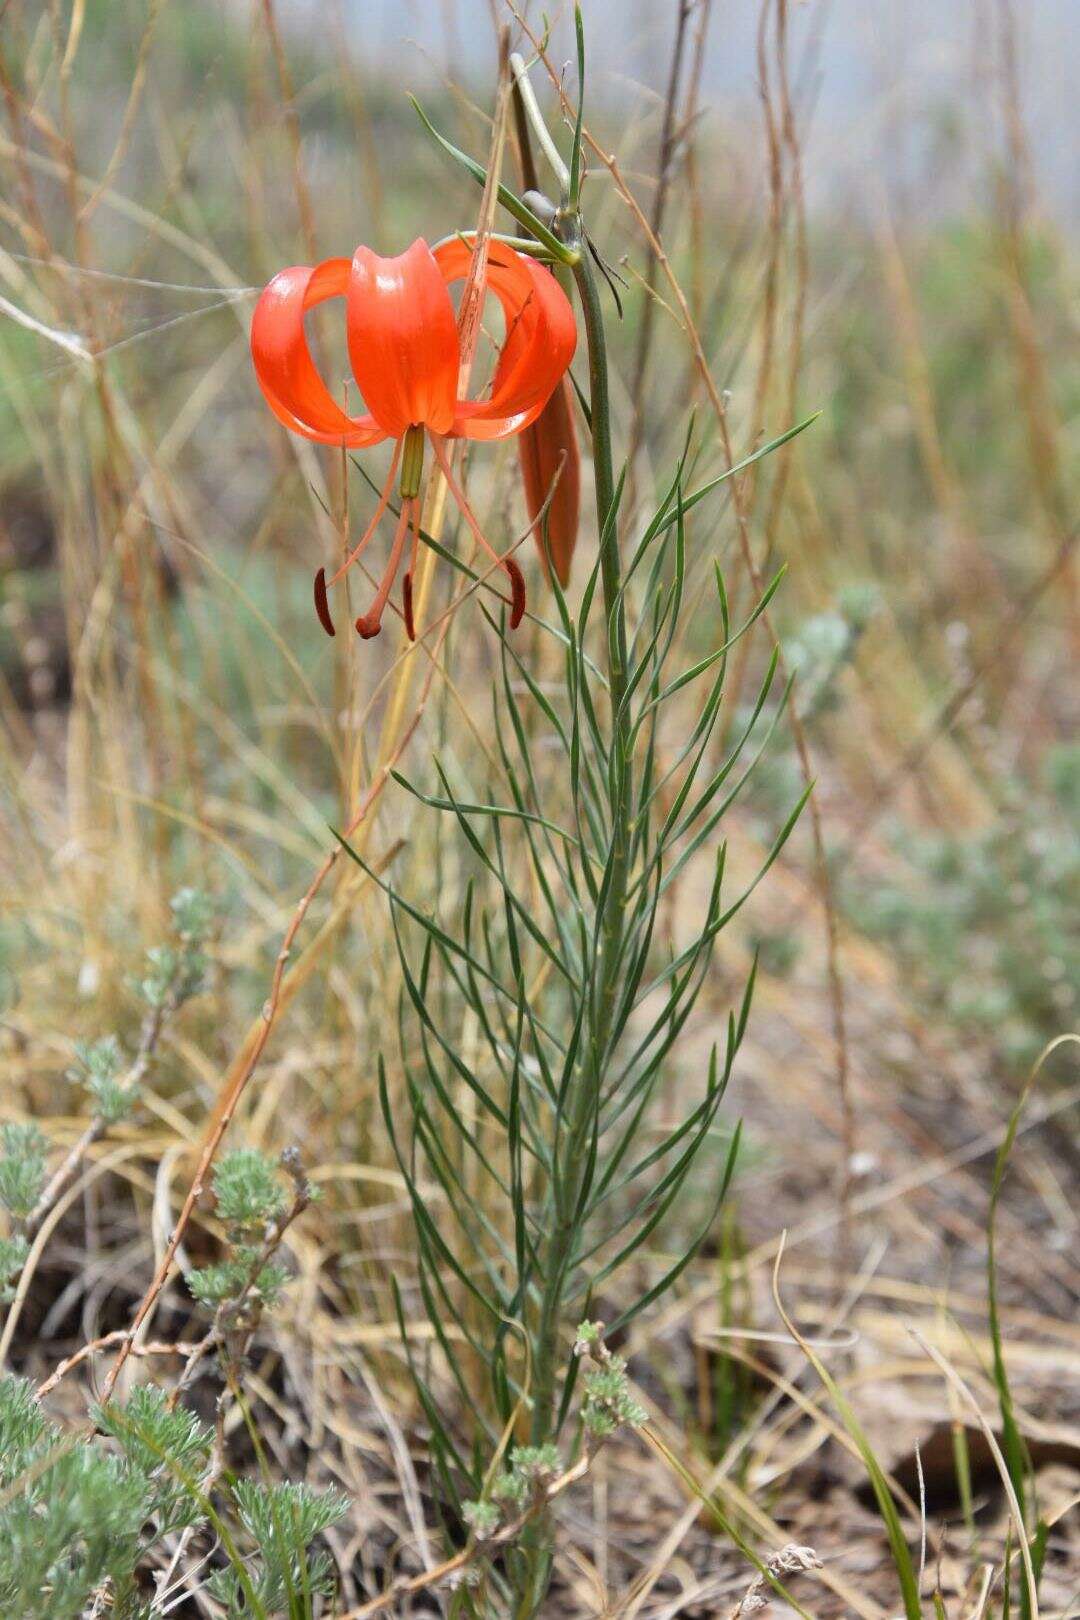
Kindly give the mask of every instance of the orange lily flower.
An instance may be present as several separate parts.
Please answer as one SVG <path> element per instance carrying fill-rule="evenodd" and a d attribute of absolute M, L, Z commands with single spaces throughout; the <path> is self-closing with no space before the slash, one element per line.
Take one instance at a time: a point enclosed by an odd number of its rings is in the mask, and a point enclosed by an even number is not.
<path fill-rule="evenodd" d="M 355 621 L 364 639 L 377 635 L 411 528 L 411 555 L 403 583 L 403 617 L 413 640 L 412 583 L 419 542 L 419 494 L 426 440 L 476 541 L 507 574 L 511 589 L 511 628 L 518 626 L 525 610 L 525 582 L 514 558 L 499 556 L 484 535 L 450 466 L 446 439 L 500 440 L 521 433 L 539 418 L 570 363 L 576 344 L 575 318 L 563 290 L 548 270 L 502 243 L 489 242 L 486 283 L 503 308 L 506 333 L 487 399 L 459 398 L 460 342 L 448 285 L 468 275 L 472 252 L 464 240 L 451 239 L 432 250 L 419 238 L 403 255 L 384 259 L 361 245 L 352 257 L 280 270 L 260 295 L 249 335 L 256 376 L 270 409 L 288 429 L 318 443 L 364 449 L 390 437 L 398 442 L 369 527 L 329 582 L 321 568 L 315 578 L 315 606 L 324 629 L 335 634 L 326 594 L 367 547 L 390 501 L 399 466 L 401 504 L 388 564 L 370 608 Z M 304 330 L 304 314 L 329 298 L 346 298 L 346 330 L 350 365 L 368 411 L 354 418 L 335 402 L 313 363 Z"/>

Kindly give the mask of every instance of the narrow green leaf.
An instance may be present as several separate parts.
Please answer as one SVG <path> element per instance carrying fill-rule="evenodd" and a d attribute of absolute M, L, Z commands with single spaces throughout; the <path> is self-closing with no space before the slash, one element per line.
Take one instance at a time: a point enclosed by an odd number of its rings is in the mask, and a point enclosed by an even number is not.
<path fill-rule="evenodd" d="M 508 188 L 500 182 L 497 188 L 498 202 L 514 217 L 560 262 L 566 265 L 576 264 L 579 255 L 560 241 L 536 215 Z M 487 174 L 483 166 L 463 152 L 439 132 L 431 122 L 416 98 L 410 95 L 409 98 L 424 127 L 442 149 L 463 167 L 482 188 L 486 184 Z"/>
<path fill-rule="evenodd" d="M 689 511 L 720 485 L 770 454 L 801 433 L 815 422 L 823 413 L 819 410 L 753 452 L 685 498 L 684 511 Z M 666 519 L 665 527 L 676 521 L 673 515 Z"/>
<path fill-rule="evenodd" d="M 571 210 L 579 206 L 583 167 L 582 140 L 585 88 L 585 54 L 584 29 L 581 6 L 578 2 L 575 6 L 575 30 L 578 72 L 578 102 L 571 158 L 568 203 Z"/>
<path fill-rule="evenodd" d="M 610 1335 L 622 1330 L 657 1299 L 665 1294 L 696 1256 L 711 1229 L 727 1195 L 737 1159 L 741 1138 L 741 1121 L 734 1132 L 718 1194 L 705 1222 L 682 1255 L 657 1282 L 616 1318 L 607 1331 Z"/>
<path fill-rule="evenodd" d="M 442 799 L 426 794 L 395 769 L 390 769 L 390 777 L 420 802 L 430 808 L 451 812 L 457 816 L 474 815 L 528 822 L 542 827 L 571 844 L 580 847 L 579 840 L 571 833 L 557 824 L 540 815 L 521 810 L 515 807 L 465 802 L 450 798 Z M 435 761 L 439 775 L 443 775 L 442 767 Z"/>

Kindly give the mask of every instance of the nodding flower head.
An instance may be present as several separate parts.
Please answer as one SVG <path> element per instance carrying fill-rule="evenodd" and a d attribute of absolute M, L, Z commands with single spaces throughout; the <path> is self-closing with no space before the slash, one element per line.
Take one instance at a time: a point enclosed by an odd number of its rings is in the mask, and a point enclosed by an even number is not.
<path fill-rule="evenodd" d="M 400 508 L 388 564 L 371 606 L 355 623 L 362 638 L 376 635 L 411 530 L 410 559 L 403 583 L 403 613 L 408 634 L 414 638 L 412 585 L 419 540 L 419 495 L 426 441 L 476 541 L 507 574 L 511 588 L 511 627 L 517 627 L 525 610 L 524 580 L 514 558 L 500 556 L 486 539 L 452 471 L 446 445 L 447 439 L 501 440 L 521 433 L 537 421 L 570 364 L 577 343 L 574 316 L 565 294 L 549 271 L 501 242 L 489 241 L 485 282 L 502 306 L 506 333 L 486 399 L 460 396 L 461 343 L 448 285 L 467 276 L 473 252 L 465 239 L 453 238 L 432 249 L 420 238 L 400 256 L 383 258 L 361 245 L 351 257 L 283 269 L 268 284 L 255 306 L 250 339 L 256 378 L 273 413 L 289 430 L 322 444 L 361 450 L 389 438 L 396 441 L 389 473 L 366 531 L 330 580 L 321 568 L 315 578 L 315 606 L 324 629 L 335 634 L 327 593 L 366 548 L 387 508 L 399 473 Z M 353 417 L 335 402 L 313 363 L 304 330 L 304 315 L 319 304 L 344 295 L 346 332 L 350 366 L 368 411 Z"/>

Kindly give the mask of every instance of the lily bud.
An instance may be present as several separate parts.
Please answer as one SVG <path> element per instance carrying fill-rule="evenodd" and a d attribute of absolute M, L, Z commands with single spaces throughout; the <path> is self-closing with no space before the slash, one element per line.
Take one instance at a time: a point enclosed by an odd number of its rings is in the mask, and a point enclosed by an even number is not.
<path fill-rule="evenodd" d="M 574 420 L 570 383 L 564 375 L 536 421 L 519 434 L 520 458 L 527 506 L 542 559 L 546 565 L 543 529 L 546 525 L 548 547 L 558 580 L 564 589 L 569 585 L 572 561 L 578 531 L 580 491 L 580 457 Z M 544 517 L 539 519 L 558 473 L 558 481 Z"/>
<path fill-rule="evenodd" d="M 558 213 L 558 206 L 548 197 L 537 189 L 530 189 L 525 192 L 522 200 L 535 216 L 546 225 L 552 225 Z"/>

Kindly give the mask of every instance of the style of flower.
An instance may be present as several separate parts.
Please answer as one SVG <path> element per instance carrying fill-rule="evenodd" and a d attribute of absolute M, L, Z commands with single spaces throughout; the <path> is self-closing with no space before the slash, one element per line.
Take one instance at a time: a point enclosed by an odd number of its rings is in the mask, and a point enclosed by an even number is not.
<path fill-rule="evenodd" d="M 432 249 L 419 238 L 400 256 L 383 258 L 361 245 L 352 257 L 281 269 L 259 296 L 249 338 L 256 377 L 273 414 L 291 431 L 322 444 L 362 450 L 389 438 L 396 441 L 388 474 L 367 529 L 330 580 L 320 568 L 314 586 L 316 611 L 327 634 L 335 634 L 327 593 L 367 548 L 390 502 L 398 472 L 400 507 L 387 566 L 370 607 L 355 622 L 363 639 L 377 635 L 411 529 L 411 553 L 403 584 L 403 616 L 409 638 L 414 639 L 413 577 L 420 537 L 420 489 L 426 440 L 466 522 L 481 548 L 507 573 L 511 589 L 511 628 L 518 626 L 525 610 L 525 581 L 514 558 L 500 556 L 484 535 L 450 466 L 447 439 L 497 440 L 519 434 L 537 421 L 571 362 L 576 344 L 575 318 L 562 288 L 547 269 L 501 242 L 489 241 L 485 284 L 501 303 L 506 332 L 487 399 L 459 397 L 460 340 L 448 285 L 467 276 L 472 256 L 467 240 L 453 237 Z M 328 299 L 345 296 L 348 355 L 367 413 L 353 417 L 335 402 L 313 362 L 304 331 L 305 314 Z"/>

